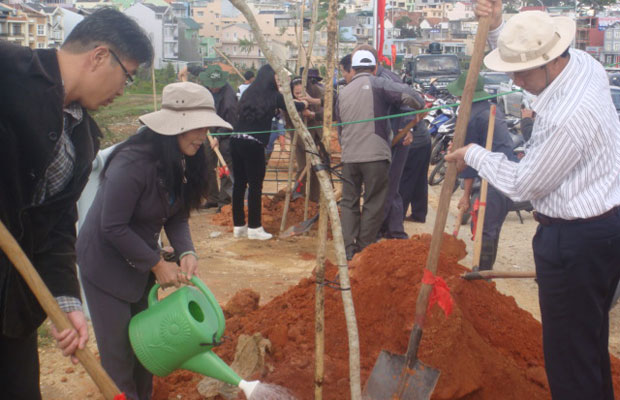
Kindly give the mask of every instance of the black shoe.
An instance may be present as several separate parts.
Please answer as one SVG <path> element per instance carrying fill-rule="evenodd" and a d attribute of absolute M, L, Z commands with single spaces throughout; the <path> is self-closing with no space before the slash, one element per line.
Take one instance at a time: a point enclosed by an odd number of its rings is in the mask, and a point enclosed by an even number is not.
<path fill-rule="evenodd" d="M 422 219 L 416 218 L 412 216 L 407 216 L 409 217 L 405 217 L 405 221 L 420 223 L 425 223 L 425 218 Z"/>
<path fill-rule="evenodd" d="M 218 203 L 216 202 L 207 202 L 201 207 L 205 209 L 214 208 L 218 208 Z"/>

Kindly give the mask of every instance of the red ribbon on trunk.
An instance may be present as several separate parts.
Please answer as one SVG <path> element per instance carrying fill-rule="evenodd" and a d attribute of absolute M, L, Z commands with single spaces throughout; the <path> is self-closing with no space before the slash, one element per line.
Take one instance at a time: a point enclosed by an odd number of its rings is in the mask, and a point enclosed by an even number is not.
<path fill-rule="evenodd" d="M 434 304 L 438 304 L 441 309 L 443 310 L 446 317 L 450 315 L 453 309 L 454 301 L 450 294 L 450 290 L 443 278 L 433 275 L 432 272 L 425 268 L 422 283 L 433 286 L 432 288 L 427 309 L 427 314 Z"/>

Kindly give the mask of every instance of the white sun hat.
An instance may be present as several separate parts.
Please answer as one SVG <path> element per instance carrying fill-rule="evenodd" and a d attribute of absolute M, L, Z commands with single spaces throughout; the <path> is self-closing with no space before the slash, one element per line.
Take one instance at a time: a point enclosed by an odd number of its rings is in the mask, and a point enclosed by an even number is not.
<path fill-rule="evenodd" d="M 162 106 L 161 110 L 140 116 L 139 120 L 156 133 L 169 136 L 176 135 L 198 128 L 211 127 L 220 127 L 233 129 L 231 125 L 216 114 L 213 96 L 208 89 L 201 85 L 189 82 L 180 82 L 170 84 L 164 87 L 162 95 Z"/>
<path fill-rule="evenodd" d="M 497 47 L 484 58 L 484 63 L 489 69 L 504 72 L 516 72 L 535 68 L 544 65 L 561 55 L 571 44 L 574 38 L 576 30 L 576 22 L 569 17 L 552 17 L 543 11 L 526 11 L 518 14 L 507 21 L 498 39 Z"/>

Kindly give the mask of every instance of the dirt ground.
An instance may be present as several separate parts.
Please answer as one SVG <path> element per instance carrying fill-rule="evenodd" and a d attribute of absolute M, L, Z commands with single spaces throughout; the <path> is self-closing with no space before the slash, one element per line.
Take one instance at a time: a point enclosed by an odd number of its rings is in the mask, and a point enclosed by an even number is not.
<path fill-rule="evenodd" d="M 212 215 L 206 212 L 199 212 L 191 217 L 192 236 L 200 258 L 199 265 L 200 276 L 211 289 L 220 303 L 224 305 L 239 289 L 250 288 L 260 294 L 260 305 L 264 304 L 310 274 L 315 265 L 313 255 L 316 250 L 316 234 L 284 240 L 257 241 L 237 240 L 232 237 L 232 229 L 211 224 Z M 81 366 L 74 366 L 49 343 L 40 347 L 41 371 L 41 388 L 44 400 L 79 399 L 101 399 L 99 392 Z M 495 270 L 529 271 L 534 269 L 531 242 L 537 225 L 530 213 L 523 213 L 523 225 L 515 213 L 510 213 L 503 227 Z M 507 279 L 496 281 L 498 290 L 515 298 L 520 307 L 529 312 L 539 321 L 537 286 L 532 279 Z M 435 210 L 439 195 L 439 187 L 431 187 L 429 195 L 429 214 L 425 224 L 405 222 L 406 231 L 410 234 L 429 233 L 433 230 Z M 612 310 L 611 316 L 610 351 L 620 357 L 620 307 Z M 459 237 L 465 241 L 469 255 L 460 263 L 467 267 L 471 266 L 472 243 L 468 228 L 463 225 Z M 454 217 L 450 216 L 445 230 L 451 232 L 454 225 Z M 456 204 L 461 192 L 457 192 L 452 199 L 452 210 L 456 210 Z M 333 248 L 329 247 L 328 259 L 335 260 Z M 95 353 L 94 335 L 88 344 Z"/>

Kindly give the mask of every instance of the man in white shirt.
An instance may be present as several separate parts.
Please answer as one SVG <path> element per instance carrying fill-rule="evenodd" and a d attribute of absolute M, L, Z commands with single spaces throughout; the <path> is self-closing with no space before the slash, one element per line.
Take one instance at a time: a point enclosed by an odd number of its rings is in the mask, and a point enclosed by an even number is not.
<path fill-rule="evenodd" d="M 244 74 L 244 76 L 245 80 L 243 84 L 239 85 L 237 95 L 237 99 L 240 99 L 244 91 L 251 85 L 255 78 L 253 71 L 249 70 L 247 70 Z"/>
<path fill-rule="evenodd" d="M 478 16 L 491 15 L 489 42 L 494 50 L 484 58 L 487 68 L 512 74 L 515 84 L 538 96 L 531 108 L 537 115 L 525 156 L 520 163 L 509 161 L 504 154 L 490 152 L 477 145 L 468 145 L 449 154 L 446 159 L 457 163 L 457 167 L 471 166 L 491 184 L 515 201 L 530 200 L 536 210 L 535 217 L 540 224 L 533 241 L 543 332 L 545 367 L 553 399 L 614 399 L 608 350 L 609 312 L 614 291 L 620 278 L 620 216 L 618 210 L 620 203 L 620 125 L 611 98 L 607 77 L 602 65 L 585 52 L 569 48 L 575 36 L 575 22 L 567 17 L 552 17 L 540 11 L 529 11 L 518 14 L 504 24 L 501 15 L 501 0 L 478 0 L 476 11 Z"/>

